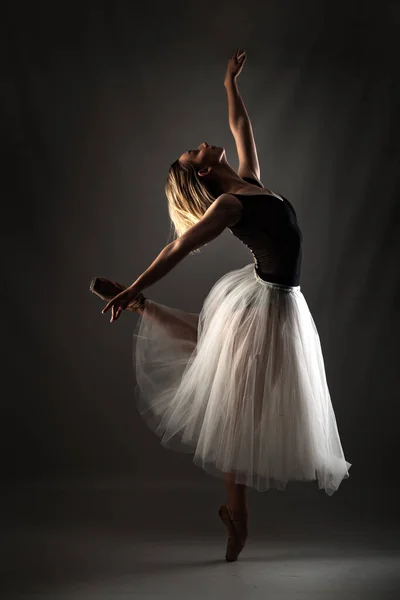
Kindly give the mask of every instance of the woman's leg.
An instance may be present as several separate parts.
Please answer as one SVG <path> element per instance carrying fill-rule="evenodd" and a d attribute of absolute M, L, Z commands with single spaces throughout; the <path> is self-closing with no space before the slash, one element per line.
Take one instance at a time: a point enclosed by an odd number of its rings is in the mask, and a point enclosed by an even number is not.
<path fill-rule="evenodd" d="M 199 315 L 196 313 L 189 313 L 162 305 L 152 300 L 146 299 L 145 305 L 142 307 L 127 309 L 139 314 L 145 318 L 151 320 L 164 329 L 168 336 L 172 338 L 177 338 L 191 342 L 195 345 L 197 342 Z"/>
<path fill-rule="evenodd" d="M 125 307 L 127 311 L 137 313 L 145 318 L 154 322 L 163 329 L 169 337 L 191 343 L 195 347 L 198 337 L 199 313 L 191 313 L 178 309 L 168 307 L 146 298 L 144 304 L 135 306 L 135 302 L 130 306 Z M 125 289 L 126 285 L 101 277 L 96 277 L 91 280 L 90 290 L 102 299 L 107 301 Z"/>
<path fill-rule="evenodd" d="M 247 486 L 244 484 L 239 484 L 235 483 L 235 473 L 224 473 L 224 479 L 228 500 L 227 505 L 231 511 L 233 519 L 243 519 L 247 524 L 248 514 L 248 509 Z"/>

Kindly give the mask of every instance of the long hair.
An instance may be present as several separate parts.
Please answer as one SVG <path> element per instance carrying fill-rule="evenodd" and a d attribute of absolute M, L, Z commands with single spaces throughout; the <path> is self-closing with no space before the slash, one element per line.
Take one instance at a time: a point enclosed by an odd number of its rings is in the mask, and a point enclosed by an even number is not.
<path fill-rule="evenodd" d="M 170 167 L 165 185 L 165 192 L 168 202 L 168 210 L 171 221 L 171 228 L 169 236 L 169 242 L 177 239 L 200 220 L 215 199 L 197 174 L 197 168 L 190 163 L 181 164 L 177 159 Z M 200 248 L 191 251 L 190 255 L 199 252 Z"/>

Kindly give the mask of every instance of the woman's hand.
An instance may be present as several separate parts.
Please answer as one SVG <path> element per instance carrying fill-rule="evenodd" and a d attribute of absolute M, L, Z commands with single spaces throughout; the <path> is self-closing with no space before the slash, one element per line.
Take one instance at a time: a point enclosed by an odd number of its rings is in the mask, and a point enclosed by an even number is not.
<path fill-rule="evenodd" d="M 132 284 L 111 300 L 107 304 L 102 311 L 103 314 L 111 309 L 112 311 L 110 322 L 116 321 L 119 317 L 123 310 L 125 310 L 128 305 L 140 294 L 140 291 Z"/>
<path fill-rule="evenodd" d="M 245 50 L 241 50 L 237 47 L 235 54 L 228 60 L 228 64 L 224 82 L 225 85 L 230 82 L 235 81 L 238 76 L 241 72 L 244 64 L 247 58 Z"/>

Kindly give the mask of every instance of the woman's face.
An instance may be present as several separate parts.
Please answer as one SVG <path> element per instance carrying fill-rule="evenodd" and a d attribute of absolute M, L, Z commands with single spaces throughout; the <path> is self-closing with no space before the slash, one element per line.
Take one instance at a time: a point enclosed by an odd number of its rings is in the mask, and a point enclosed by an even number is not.
<path fill-rule="evenodd" d="M 179 157 L 179 162 L 189 162 L 196 166 L 200 167 L 204 165 L 211 165 L 222 161 L 221 160 L 225 154 L 225 150 L 223 147 L 211 146 L 204 142 L 195 149 L 191 149 L 186 152 Z"/>

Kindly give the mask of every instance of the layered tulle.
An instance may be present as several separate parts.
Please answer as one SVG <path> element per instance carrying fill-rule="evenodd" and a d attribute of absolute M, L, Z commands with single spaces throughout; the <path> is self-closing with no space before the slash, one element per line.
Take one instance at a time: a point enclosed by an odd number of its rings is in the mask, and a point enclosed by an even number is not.
<path fill-rule="evenodd" d="M 235 481 L 262 491 L 272 488 L 284 489 L 288 481 L 304 481 L 317 480 L 319 487 L 332 494 L 347 475 L 351 464 L 345 460 L 326 378 L 320 339 L 312 316 L 299 286 L 286 287 L 261 280 L 256 274 L 253 263 L 227 273 L 216 282 L 205 299 L 199 314 L 187 312 L 148 300 L 143 313 L 139 318 L 134 335 L 135 397 L 138 410 L 151 429 L 158 435 L 163 446 L 178 451 L 193 453 L 193 462 L 212 475 L 221 477 L 226 472 L 235 473 Z"/>

